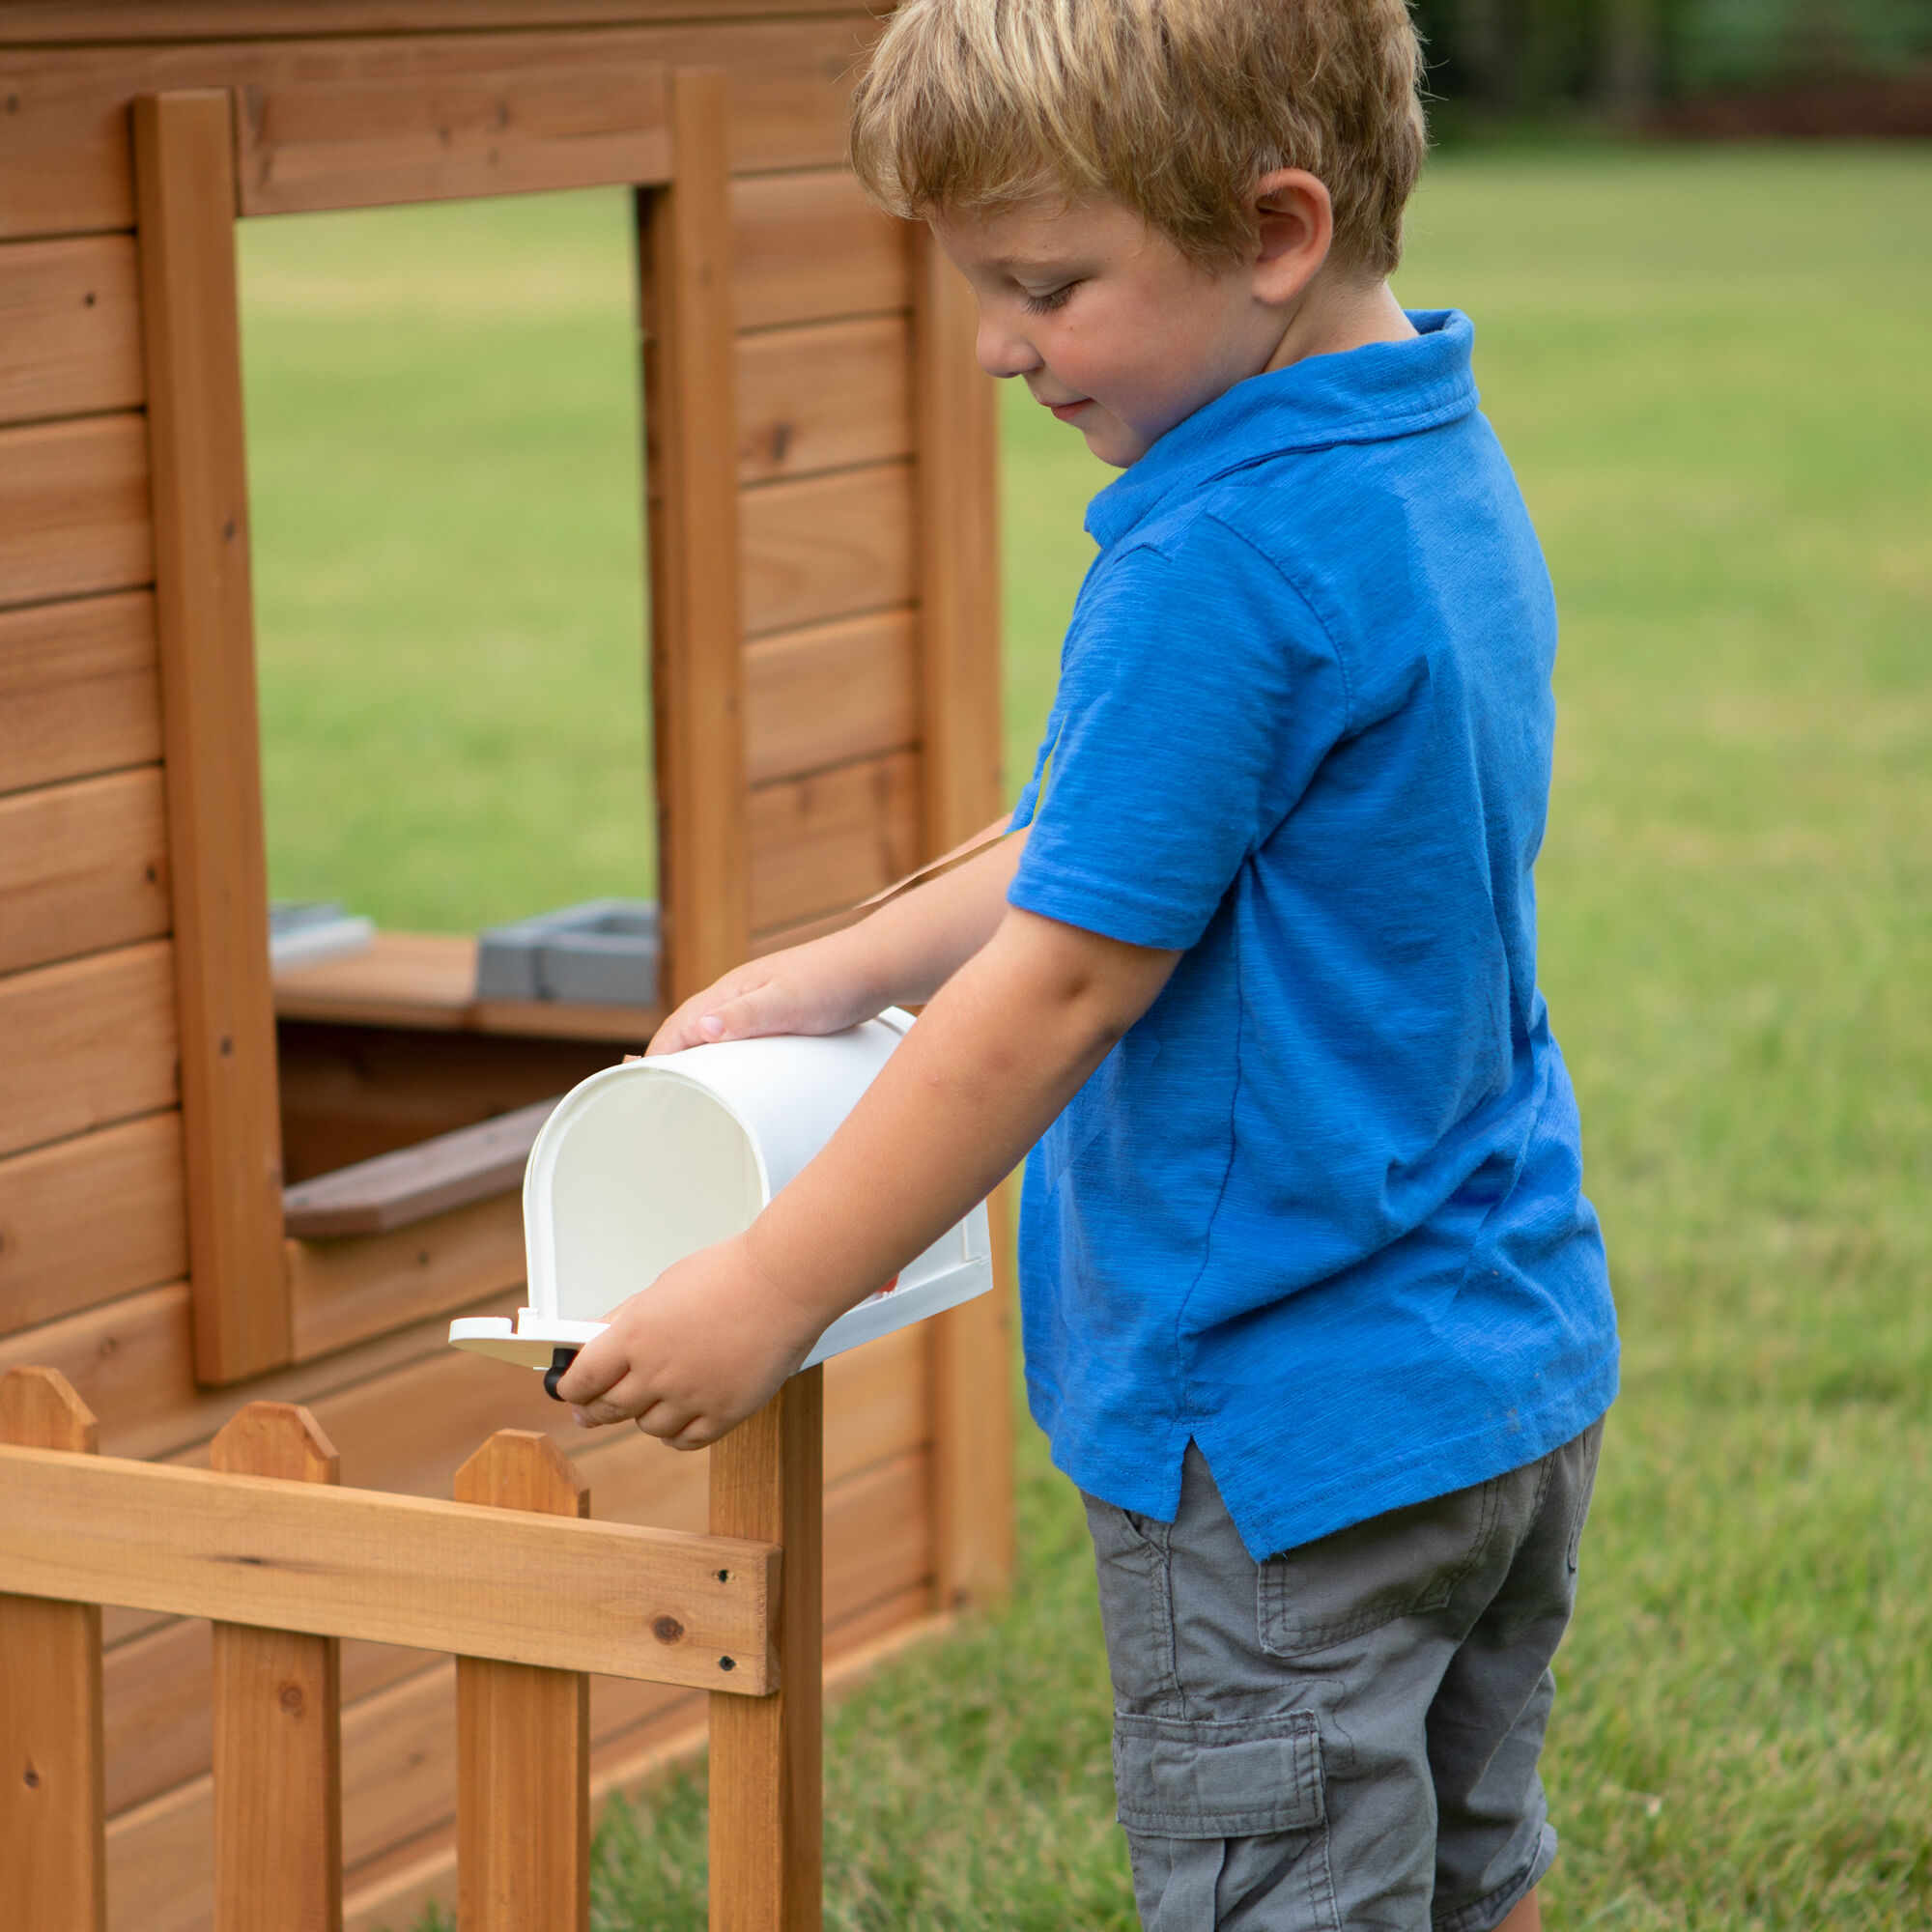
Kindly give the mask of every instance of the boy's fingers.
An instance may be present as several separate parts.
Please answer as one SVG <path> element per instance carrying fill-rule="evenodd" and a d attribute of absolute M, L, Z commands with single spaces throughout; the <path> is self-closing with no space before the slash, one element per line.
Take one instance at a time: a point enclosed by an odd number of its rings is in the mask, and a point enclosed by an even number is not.
<path fill-rule="evenodd" d="M 660 1399 L 654 1402 L 635 1418 L 637 1426 L 641 1432 L 663 1440 L 671 1441 L 682 1434 L 696 1418 L 690 1407 Z"/>
<path fill-rule="evenodd" d="M 708 1447 L 728 1431 L 710 1418 L 701 1415 L 693 1418 L 676 1435 L 663 1437 L 668 1447 L 685 1452 L 690 1452 Z"/>
<path fill-rule="evenodd" d="M 769 1029 L 756 1023 L 762 987 L 740 991 L 728 978 L 684 1003 L 664 1024 L 649 1044 L 647 1058 L 721 1039 L 743 1037 Z"/>
<path fill-rule="evenodd" d="M 594 1341 L 582 1349 L 563 1376 L 558 1378 L 556 1392 L 560 1399 L 575 1406 L 585 1406 L 607 1393 L 627 1371 L 620 1357 L 607 1368 L 603 1358 L 604 1352 Z"/>
<path fill-rule="evenodd" d="M 763 1003 L 751 994 L 724 1001 L 700 1016 L 696 1022 L 697 1032 L 703 1040 L 709 1042 L 753 1037 L 761 1030 L 758 1023 Z"/>

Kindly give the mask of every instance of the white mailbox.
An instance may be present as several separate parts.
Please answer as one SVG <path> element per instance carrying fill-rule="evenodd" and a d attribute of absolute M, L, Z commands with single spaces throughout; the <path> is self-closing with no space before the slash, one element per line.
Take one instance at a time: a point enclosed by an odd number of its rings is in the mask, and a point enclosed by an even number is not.
<path fill-rule="evenodd" d="M 575 1350 L 603 1330 L 605 1316 L 684 1256 L 745 1231 L 760 1210 L 825 1145 L 914 1022 L 895 1008 L 848 1031 L 825 1037 L 782 1036 L 711 1044 L 610 1067 L 582 1082 L 557 1104 L 532 1147 L 523 1189 L 529 1302 L 517 1317 L 452 1321 L 449 1341 L 460 1348 L 546 1371 L 550 1389 Z M 878 1292 L 831 1323 L 807 1360 L 807 1366 L 969 1299 L 991 1287 L 990 1239 L 983 1203 Z"/>

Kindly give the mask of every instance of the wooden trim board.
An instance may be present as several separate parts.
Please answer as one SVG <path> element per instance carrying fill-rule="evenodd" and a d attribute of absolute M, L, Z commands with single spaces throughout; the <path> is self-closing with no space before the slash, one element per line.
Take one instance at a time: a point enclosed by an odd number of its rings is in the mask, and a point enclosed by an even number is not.
<path fill-rule="evenodd" d="M 267 934 L 268 893 L 262 811 L 234 237 L 235 190 L 229 95 L 209 91 L 146 97 L 135 103 L 133 127 L 153 468 L 156 609 L 164 729 L 196 1369 L 201 1380 L 224 1384 L 289 1361 L 294 1334 L 281 1267 L 280 1133 Z"/>
<path fill-rule="evenodd" d="M 670 187 L 639 198 L 652 629 L 652 683 L 667 1000 L 672 1006 L 744 959 L 748 949 L 743 677 L 739 594 L 739 496 L 736 477 L 737 407 L 724 75 L 681 70 L 671 77 L 676 180 Z"/>

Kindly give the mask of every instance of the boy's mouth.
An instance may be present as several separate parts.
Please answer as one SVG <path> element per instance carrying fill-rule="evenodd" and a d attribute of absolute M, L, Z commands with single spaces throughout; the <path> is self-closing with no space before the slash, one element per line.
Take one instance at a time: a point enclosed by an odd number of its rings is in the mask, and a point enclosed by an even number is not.
<path fill-rule="evenodd" d="M 1090 404 L 1091 398 L 1080 398 L 1068 402 L 1046 405 L 1057 419 L 1064 422 L 1070 421 L 1073 415 Z"/>

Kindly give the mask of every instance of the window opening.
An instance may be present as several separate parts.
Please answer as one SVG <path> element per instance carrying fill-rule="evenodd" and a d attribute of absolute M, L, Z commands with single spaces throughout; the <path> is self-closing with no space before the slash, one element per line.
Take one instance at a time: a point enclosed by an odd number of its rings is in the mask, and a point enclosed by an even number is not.
<path fill-rule="evenodd" d="M 628 190 L 596 190 L 244 219 L 238 230 L 266 824 L 271 895 L 280 900 L 332 900 L 388 929 L 464 934 L 589 899 L 655 895 L 634 224 Z"/>

